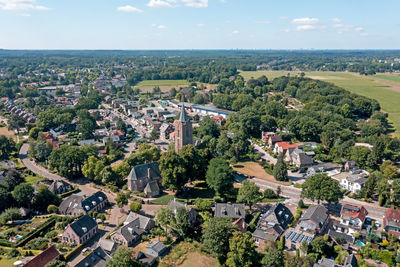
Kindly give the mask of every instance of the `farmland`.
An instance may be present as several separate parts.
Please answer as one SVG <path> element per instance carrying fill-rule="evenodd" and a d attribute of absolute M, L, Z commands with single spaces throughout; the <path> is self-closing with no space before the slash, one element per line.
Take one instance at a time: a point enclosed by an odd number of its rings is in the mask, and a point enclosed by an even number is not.
<path fill-rule="evenodd" d="M 352 92 L 358 94 L 378 100 L 383 110 L 389 113 L 389 120 L 392 122 L 395 129 L 400 130 L 400 105 L 397 103 L 400 103 L 400 76 L 388 74 L 379 74 L 372 76 L 363 76 L 358 74 L 346 72 L 330 72 L 314 71 L 312 72 L 305 72 L 305 77 L 322 80 L 328 82 L 334 83 L 334 84 Z M 277 71 L 247 71 L 241 73 L 246 80 L 252 77 L 256 78 L 262 75 L 266 75 L 271 80 L 277 77 L 290 74 L 294 76 L 299 74 L 299 72 Z M 398 131 L 396 135 L 400 135 Z"/>
<path fill-rule="evenodd" d="M 174 88 L 184 87 L 189 85 L 189 82 L 185 80 L 146 80 L 139 83 L 135 86 L 135 88 L 139 88 L 143 91 L 147 92 L 151 92 L 152 91 L 154 87 L 160 87 L 161 91 L 164 92 L 168 92 L 171 88 L 176 87 Z"/>

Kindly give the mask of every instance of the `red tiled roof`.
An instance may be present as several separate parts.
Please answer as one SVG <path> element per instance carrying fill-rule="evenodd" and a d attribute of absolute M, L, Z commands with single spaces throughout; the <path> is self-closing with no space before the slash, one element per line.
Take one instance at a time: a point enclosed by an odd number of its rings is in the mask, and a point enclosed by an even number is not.
<path fill-rule="evenodd" d="M 362 206 L 358 206 L 347 204 L 346 204 L 342 206 L 341 215 L 346 215 L 352 218 L 353 219 L 358 218 L 363 222 L 365 219 L 368 213 L 366 209 Z"/>
<path fill-rule="evenodd" d="M 299 147 L 295 144 L 291 144 L 287 142 L 278 142 L 275 144 L 279 146 L 277 147 L 281 147 L 284 150 L 286 150 L 290 148 L 297 148 Z"/>
<path fill-rule="evenodd" d="M 43 251 L 35 257 L 30 261 L 23 266 L 26 267 L 42 267 L 44 266 L 53 260 L 59 257 L 60 255 L 59 251 L 58 251 L 54 245 L 50 247 Z"/>

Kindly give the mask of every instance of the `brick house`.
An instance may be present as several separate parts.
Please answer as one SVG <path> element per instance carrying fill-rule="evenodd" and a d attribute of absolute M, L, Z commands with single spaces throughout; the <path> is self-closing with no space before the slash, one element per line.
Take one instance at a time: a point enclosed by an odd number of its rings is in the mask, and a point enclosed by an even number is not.
<path fill-rule="evenodd" d="M 394 206 L 391 206 L 390 208 L 386 210 L 384 219 L 383 220 L 383 226 L 385 231 L 388 232 L 389 232 L 398 237 L 400 236 L 400 210 L 394 208 Z"/>
<path fill-rule="evenodd" d="M 159 162 L 153 162 L 134 166 L 129 174 L 127 179 L 128 185 L 128 189 L 132 191 L 136 191 L 143 192 L 147 186 L 146 193 L 147 195 L 152 197 L 160 194 L 161 180 L 161 174 L 159 168 Z"/>
<path fill-rule="evenodd" d="M 298 148 L 299 147 L 295 144 L 291 144 L 288 142 L 276 142 L 274 146 L 274 152 L 275 154 L 286 153 L 287 150 L 290 149 Z"/>
<path fill-rule="evenodd" d="M 68 225 L 62 234 L 62 241 L 65 243 L 77 245 L 84 244 L 96 235 L 98 228 L 96 221 L 88 215 L 84 215 Z"/>
<path fill-rule="evenodd" d="M 59 251 L 56 249 L 55 245 L 53 245 L 49 247 L 36 256 L 24 265 L 22 266 L 27 267 L 39 267 L 44 266 L 54 260 L 59 259 L 60 255 Z"/>

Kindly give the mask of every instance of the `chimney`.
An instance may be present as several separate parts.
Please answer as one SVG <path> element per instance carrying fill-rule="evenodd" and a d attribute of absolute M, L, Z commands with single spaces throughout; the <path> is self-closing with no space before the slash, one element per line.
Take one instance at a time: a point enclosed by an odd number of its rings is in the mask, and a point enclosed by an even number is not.
<path fill-rule="evenodd" d="M 150 180 L 151 178 L 151 172 L 149 167 L 147 170 L 147 175 Z"/>
<path fill-rule="evenodd" d="M 238 207 L 235 207 L 235 214 L 238 215 L 239 215 L 239 211 Z"/>

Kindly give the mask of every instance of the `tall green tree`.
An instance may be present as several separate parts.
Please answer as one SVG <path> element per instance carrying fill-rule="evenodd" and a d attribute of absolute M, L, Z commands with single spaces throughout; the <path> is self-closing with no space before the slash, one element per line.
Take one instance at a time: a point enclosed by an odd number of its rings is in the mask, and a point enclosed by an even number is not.
<path fill-rule="evenodd" d="M 10 191 L 11 191 L 18 185 L 24 182 L 25 181 L 24 179 L 19 172 L 13 169 L 9 169 L 7 172 L 5 179 L 6 184 L 7 184 Z"/>
<path fill-rule="evenodd" d="M 5 137 L 7 136 L 1 135 L 0 135 L 0 159 L 8 159 L 10 155 L 15 149 L 15 142 L 10 138 Z"/>
<path fill-rule="evenodd" d="M 206 175 L 206 181 L 209 187 L 215 191 L 218 196 L 222 196 L 228 194 L 233 188 L 234 175 L 232 169 L 224 158 L 218 157 L 211 160 L 208 167 Z"/>
<path fill-rule="evenodd" d="M 20 206 L 29 207 L 34 195 L 34 190 L 32 186 L 29 184 L 27 183 L 23 183 L 18 185 L 14 188 L 14 190 L 12 194 L 15 200 Z"/>
<path fill-rule="evenodd" d="M 329 203 L 338 203 L 339 199 L 343 198 L 343 194 L 340 189 L 339 182 L 327 176 L 328 175 L 323 173 L 319 173 L 307 178 L 302 187 L 301 197 L 307 198 L 313 201 L 317 200 L 319 204 L 321 200 L 326 201 Z"/>
<path fill-rule="evenodd" d="M 183 238 L 187 235 L 190 228 L 189 220 L 189 216 L 188 212 L 185 208 L 181 207 L 180 206 L 177 210 L 172 222 L 172 224 L 171 226 L 173 230 L 179 237 Z"/>
<path fill-rule="evenodd" d="M 255 245 L 254 240 L 249 232 L 244 233 L 237 231 L 239 232 L 234 232 L 232 237 L 229 241 L 229 248 L 230 250 L 227 255 L 226 265 L 230 267 L 249 267 L 254 266 L 258 264 L 259 256 L 255 249 Z"/>
<path fill-rule="evenodd" d="M 165 229 L 165 230 L 168 235 L 168 229 L 172 222 L 174 218 L 174 213 L 172 209 L 167 207 L 161 207 L 156 213 L 156 224 Z"/>
<path fill-rule="evenodd" d="M 212 255 L 218 259 L 220 263 L 225 262 L 225 258 L 229 250 L 229 240 L 232 236 L 235 229 L 231 222 L 229 218 L 223 218 L 218 217 L 212 218 L 207 222 L 207 227 L 203 231 L 203 241 L 204 249 L 208 251 Z"/>
<path fill-rule="evenodd" d="M 249 205 L 251 210 L 253 204 L 255 204 L 259 199 L 261 195 L 259 188 L 256 184 L 250 181 L 246 180 L 245 179 L 242 183 L 242 187 L 240 187 L 238 193 L 237 202 L 241 203 L 245 203 Z"/>
<path fill-rule="evenodd" d="M 140 267 L 143 265 L 137 261 L 133 258 L 133 255 L 131 250 L 125 247 L 121 246 L 115 252 L 113 256 L 106 261 L 106 267 Z"/>
<path fill-rule="evenodd" d="M 287 166 L 285 162 L 284 161 L 284 156 L 282 152 L 278 157 L 277 163 L 275 165 L 273 171 L 273 175 L 276 180 L 281 181 L 287 181 L 289 180 L 288 175 Z"/>
<path fill-rule="evenodd" d="M 284 266 L 284 256 L 282 251 L 276 248 L 270 248 L 265 254 L 261 262 L 262 266 L 269 267 L 280 267 Z"/>
<path fill-rule="evenodd" d="M 205 176 L 206 169 L 207 167 L 206 162 L 197 149 L 192 145 L 186 145 L 182 147 L 182 148 L 179 152 L 179 156 L 182 158 L 184 165 L 183 167 L 185 168 L 187 176 L 191 181 L 198 179 L 204 180 Z"/>
<path fill-rule="evenodd" d="M 173 151 L 169 151 L 162 154 L 159 161 L 160 165 L 159 166 L 161 173 L 162 181 L 162 185 L 167 188 L 171 190 L 180 190 L 188 180 L 186 175 L 186 171 L 184 167 L 184 162 L 180 156 Z"/>

